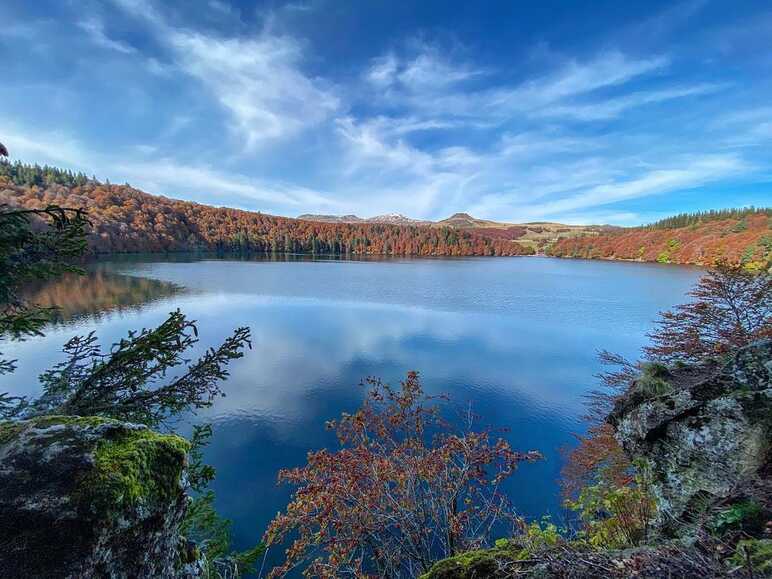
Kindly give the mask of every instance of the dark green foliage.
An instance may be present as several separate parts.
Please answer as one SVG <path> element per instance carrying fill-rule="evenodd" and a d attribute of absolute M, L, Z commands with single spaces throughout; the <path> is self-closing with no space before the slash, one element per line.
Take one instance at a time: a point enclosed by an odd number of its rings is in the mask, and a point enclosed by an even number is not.
<path fill-rule="evenodd" d="M 27 413 L 31 415 L 60 414 L 105 416 L 155 426 L 172 416 L 188 410 L 210 406 L 216 397 L 224 395 L 218 384 L 228 376 L 227 366 L 232 360 L 242 357 L 244 346 L 250 345 L 249 328 L 238 328 L 220 347 L 208 349 L 195 363 L 189 365 L 181 375 L 165 381 L 168 371 L 186 363 L 183 353 L 199 341 L 195 322 L 189 320 L 178 310 L 170 314 L 168 319 L 155 329 L 129 332 L 128 337 L 113 345 L 109 353 L 103 353 L 93 332 L 85 337 L 75 336 L 63 346 L 67 359 L 39 377 L 44 394 L 32 403 Z"/>
<path fill-rule="evenodd" d="M 729 561 L 737 567 L 747 570 L 751 573 L 750 577 L 768 577 L 772 576 L 772 539 L 748 539 L 738 542 L 735 553 Z"/>
<path fill-rule="evenodd" d="M 8 336 L 13 339 L 39 334 L 41 328 L 49 318 L 50 310 L 25 304 L 20 300 L 18 293 L 21 286 L 34 280 L 43 280 L 58 276 L 67 271 L 80 271 L 72 262 L 86 251 L 85 233 L 88 222 L 83 211 L 52 206 L 37 210 L 15 210 L 0 205 L 0 338 Z"/>
<path fill-rule="evenodd" d="M 743 219 L 748 216 L 762 214 L 772 217 L 772 208 L 756 208 L 751 206 L 746 208 L 733 209 L 713 210 L 690 213 L 683 213 L 660 220 L 644 227 L 648 229 L 673 229 L 686 227 L 700 224 L 705 222 L 729 219 Z M 737 232 L 744 230 L 738 222 L 734 229 L 741 228 L 734 232 Z"/>
<path fill-rule="evenodd" d="M 745 500 L 734 504 L 718 512 L 713 519 L 710 526 L 711 530 L 720 535 L 731 530 L 741 530 L 752 533 L 760 531 L 763 526 L 764 520 L 764 512 L 762 506 L 758 503 L 752 500 Z"/>
<path fill-rule="evenodd" d="M 187 474 L 189 486 L 195 491 L 202 492 L 215 477 L 215 469 L 210 465 L 205 464 L 203 460 L 203 447 L 207 445 L 213 434 L 211 423 L 202 425 L 196 425 L 189 441 L 191 446 L 188 456 L 188 461 Z"/>
<path fill-rule="evenodd" d="M 265 552 L 264 544 L 259 544 L 245 551 L 237 552 L 231 548 L 231 521 L 221 518 L 217 513 L 214 507 L 214 495 L 213 491 L 207 491 L 194 499 L 188 509 L 187 515 L 181 529 L 182 534 L 197 544 L 205 557 L 208 576 L 226 578 L 237 577 L 245 573 L 255 573 L 255 564 Z"/>
<path fill-rule="evenodd" d="M 69 170 L 65 170 L 54 167 L 24 164 L 18 161 L 13 163 L 3 160 L 0 163 L 0 177 L 6 177 L 15 184 L 21 186 L 45 186 L 56 184 L 71 186 L 83 185 L 91 181 L 85 174 L 80 172 L 76 173 Z"/>

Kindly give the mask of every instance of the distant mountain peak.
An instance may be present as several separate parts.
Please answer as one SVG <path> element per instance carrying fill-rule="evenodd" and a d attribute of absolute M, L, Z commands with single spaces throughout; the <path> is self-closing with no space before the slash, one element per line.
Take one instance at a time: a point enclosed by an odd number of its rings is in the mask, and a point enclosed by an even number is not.
<path fill-rule="evenodd" d="M 484 220 L 476 218 L 465 212 L 458 212 L 439 222 L 440 224 L 448 226 L 459 227 L 474 227 L 494 224 L 494 222 Z"/>
<path fill-rule="evenodd" d="M 403 225 L 427 225 L 432 222 L 413 219 L 398 213 L 390 213 L 367 218 L 361 218 L 353 214 L 343 215 L 305 214 L 298 216 L 298 219 L 310 221 L 314 221 L 330 223 L 373 223 Z"/>
<path fill-rule="evenodd" d="M 398 213 L 391 213 L 375 216 L 367 219 L 368 222 L 375 223 L 381 223 L 403 225 L 413 225 L 428 224 L 431 222 L 413 219 Z"/>
<path fill-rule="evenodd" d="M 338 216 L 339 215 L 311 214 L 301 214 L 297 219 L 309 221 L 314 221 L 330 223 L 353 223 L 364 222 L 365 220 L 355 215 L 351 214 Z"/>

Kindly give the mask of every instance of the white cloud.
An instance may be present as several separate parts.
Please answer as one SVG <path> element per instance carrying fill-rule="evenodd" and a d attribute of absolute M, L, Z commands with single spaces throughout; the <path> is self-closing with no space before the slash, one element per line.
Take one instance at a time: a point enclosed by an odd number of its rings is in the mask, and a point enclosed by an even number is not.
<path fill-rule="evenodd" d="M 225 2 L 218 0 L 208 0 L 208 6 L 214 11 L 222 14 L 229 15 L 233 14 L 233 9 L 231 5 Z"/>
<path fill-rule="evenodd" d="M 396 57 L 392 52 L 386 55 L 375 59 L 365 74 L 365 78 L 371 83 L 378 87 L 387 87 L 394 83 L 398 70 L 399 63 Z"/>
<path fill-rule="evenodd" d="M 170 195 L 183 196 L 192 192 L 199 192 L 219 196 L 237 196 L 256 201 L 284 207 L 288 211 L 311 206 L 339 209 L 340 205 L 319 192 L 295 185 L 278 182 L 264 182 L 242 175 L 226 174 L 207 165 L 189 165 L 170 159 L 161 159 L 145 162 L 117 163 L 111 166 L 112 173 L 120 176 L 140 188 L 153 192 L 164 192 Z"/>
<path fill-rule="evenodd" d="M 618 100 L 595 97 L 594 102 L 585 106 L 572 104 L 576 98 L 588 96 L 601 89 L 624 85 L 640 77 L 653 74 L 666 68 L 671 60 L 663 55 L 646 58 L 633 58 L 616 50 L 606 51 L 587 61 L 569 60 L 554 71 L 513 86 L 503 85 L 474 89 L 463 82 L 483 76 L 493 79 L 493 73 L 469 65 L 452 63 L 431 45 L 419 44 L 418 53 L 410 59 L 399 59 L 392 51 L 373 60 L 363 75 L 374 91 L 373 97 L 433 119 L 463 118 L 475 128 L 484 128 L 505 122 L 517 115 L 540 116 L 596 116 L 592 120 L 618 115 L 625 110 L 636 106 L 708 92 L 715 89 L 715 85 L 698 85 L 693 87 L 669 88 L 650 93 L 643 92 Z M 598 112 L 592 110 L 597 104 Z"/>
<path fill-rule="evenodd" d="M 170 41 L 176 52 L 179 63 L 184 70 L 204 83 L 233 117 L 235 129 L 244 137 L 248 150 L 267 140 L 291 136 L 328 118 L 340 106 L 337 97 L 327 88 L 302 74 L 297 67 L 302 54 L 299 46 L 292 38 L 266 35 L 254 40 L 222 39 L 191 32 L 178 32 L 171 35 Z"/>
<path fill-rule="evenodd" d="M 93 166 L 89 166 L 92 160 L 91 156 L 81 145 L 77 140 L 59 131 L 37 133 L 33 136 L 19 129 L 15 124 L 0 118 L 0 138 L 9 150 L 11 157 L 29 162 L 46 163 L 54 165 L 62 165 L 80 170 L 91 170 Z"/>
<path fill-rule="evenodd" d="M 766 106 L 753 107 L 725 113 L 710 123 L 710 129 L 729 134 L 728 141 L 732 147 L 744 147 L 765 146 L 772 138 L 772 107 Z"/>
<path fill-rule="evenodd" d="M 290 36 L 279 36 L 264 32 L 255 38 L 221 37 L 170 26 L 153 5 L 143 0 L 114 0 L 123 8 L 138 17 L 144 18 L 155 27 L 160 41 L 168 44 L 181 71 L 199 80 L 231 116 L 233 128 L 243 140 L 246 151 L 251 151 L 267 141 L 291 137 L 326 120 L 340 108 L 340 101 L 329 84 L 303 74 L 300 66 L 304 56 L 300 43 Z"/>
<path fill-rule="evenodd" d="M 445 88 L 482 75 L 483 71 L 467 65 L 453 63 L 443 56 L 438 48 L 425 43 L 413 42 L 417 54 L 410 58 L 401 60 L 392 52 L 374 59 L 365 73 L 365 78 L 378 88 L 394 88 L 416 94 L 437 93 Z"/>
<path fill-rule="evenodd" d="M 537 113 L 544 116 L 559 117 L 570 117 L 584 121 L 608 120 L 617 117 L 629 109 L 651 104 L 655 104 L 671 100 L 713 93 L 723 89 L 724 85 L 710 84 L 701 84 L 692 86 L 669 88 L 661 90 L 643 91 L 603 101 L 586 104 L 567 104 L 550 107 L 541 110 Z"/>
<path fill-rule="evenodd" d="M 559 71 L 540 80 L 533 81 L 518 89 L 516 95 L 538 104 L 554 102 L 564 98 L 588 93 L 606 87 L 622 85 L 640 76 L 662 69 L 669 64 L 669 58 L 664 56 L 642 59 L 633 59 L 618 51 L 610 51 L 601 54 L 591 61 L 585 62 L 571 61 Z"/>
<path fill-rule="evenodd" d="M 751 169 L 747 162 L 734 153 L 725 155 L 707 155 L 691 158 L 684 158 L 678 163 L 666 168 L 655 168 L 631 178 L 616 179 L 587 188 L 565 198 L 527 206 L 522 206 L 517 210 L 530 215 L 559 215 L 583 209 L 611 204 L 620 201 L 694 188 L 719 181 L 745 173 Z"/>
<path fill-rule="evenodd" d="M 95 44 L 104 48 L 126 54 L 132 54 L 136 53 L 136 49 L 128 44 L 109 38 L 105 32 L 103 22 L 96 17 L 92 16 L 77 23 L 78 27 L 84 31 Z"/>
<path fill-rule="evenodd" d="M 600 55 L 587 62 L 570 61 L 555 72 L 538 79 L 526 82 L 514 88 L 505 88 L 495 89 L 483 94 L 479 110 L 488 111 L 492 115 L 509 117 L 513 114 L 522 113 L 538 116 L 562 103 L 569 102 L 574 98 L 591 94 L 601 89 L 623 85 L 641 76 L 660 70 L 668 65 L 669 59 L 663 56 L 646 59 L 633 59 L 617 51 L 611 51 Z M 595 103 L 603 106 L 604 101 L 601 97 Z"/>
<path fill-rule="evenodd" d="M 378 118 L 359 123 L 352 117 L 338 118 L 336 122 L 338 134 L 342 137 L 348 154 L 346 171 L 351 174 L 365 166 L 375 165 L 389 170 L 393 169 L 406 170 L 416 173 L 424 173 L 429 170 L 432 163 L 431 155 L 411 146 L 398 137 L 402 134 L 399 128 L 395 129 L 390 128 L 388 120 L 384 118 Z"/>

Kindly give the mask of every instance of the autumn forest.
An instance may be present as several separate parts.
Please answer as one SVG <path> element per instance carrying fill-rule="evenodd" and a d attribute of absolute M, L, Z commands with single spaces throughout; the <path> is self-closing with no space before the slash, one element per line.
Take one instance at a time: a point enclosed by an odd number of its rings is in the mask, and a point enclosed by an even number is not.
<path fill-rule="evenodd" d="M 643 227 L 587 227 L 577 234 L 558 224 L 521 224 L 475 225 L 474 220 L 456 223 L 451 220 L 423 225 L 400 225 L 366 222 L 328 222 L 282 217 L 235 209 L 216 207 L 149 194 L 127 185 L 104 183 L 80 173 L 50 167 L 2 161 L 0 165 L 0 203 L 13 207 L 40 208 L 52 205 L 86 209 L 90 223 L 89 246 L 92 253 L 212 251 L 223 253 L 282 253 L 324 255 L 462 256 L 515 256 L 542 253 L 553 256 L 592 259 L 612 259 L 681 264 L 711 265 L 720 262 L 741 263 L 752 269 L 767 269 L 772 253 L 771 210 L 767 208 L 714 211 L 678 215 Z M 536 232 L 544 238 L 534 243 L 528 238 Z"/>
<path fill-rule="evenodd" d="M 0 167 L 0 203 L 30 208 L 53 204 L 86 209 L 92 225 L 89 241 L 92 251 L 99 253 L 128 252 L 165 252 L 202 250 L 230 252 L 266 252 L 347 255 L 485 256 L 526 254 L 530 252 L 518 244 L 448 227 L 444 228 L 401 226 L 382 224 L 334 224 L 286 218 L 227 208 L 219 208 L 147 194 L 127 185 L 112 185 L 54 168 L 2 163 Z"/>

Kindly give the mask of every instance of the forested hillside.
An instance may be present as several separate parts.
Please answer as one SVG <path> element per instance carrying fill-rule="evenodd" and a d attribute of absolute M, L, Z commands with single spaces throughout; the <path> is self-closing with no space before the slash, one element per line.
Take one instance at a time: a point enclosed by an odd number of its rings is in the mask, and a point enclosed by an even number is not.
<path fill-rule="evenodd" d="M 614 230 L 598 236 L 561 239 L 548 250 L 548 254 L 560 257 L 631 260 L 666 263 L 711 265 L 721 261 L 744 264 L 751 269 L 768 269 L 772 258 L 772 208 L 748 208 L 744 209 L 713 211 L 678 215 L 647 226 Z"/>
<path fill-rule="evenodd" d="M 95 253 L 209 250 L 241 253 L 262 252 L 323 254 L 453 256 L 524 255 L 533 251 L 508 240 L 493 239 L 474 233 L 446 227 L 440 228 L 367 223 L 325 223 L 293 219 L 240 210 L 214 207 L 147 194 L 127 185 L 113 185 L 99 182 L 84 175 L 52 168 L 0 162 L 0 204 L 31 208 L 43 207 L 50 204 L 87 209 L 92 226 L 88 244 Z"/>

